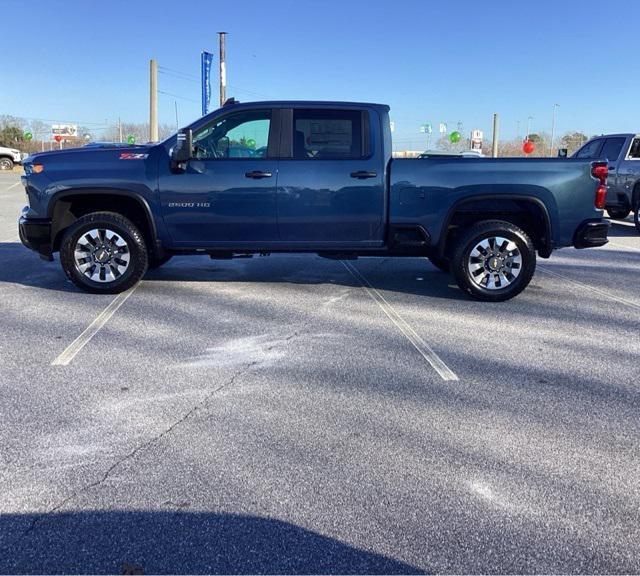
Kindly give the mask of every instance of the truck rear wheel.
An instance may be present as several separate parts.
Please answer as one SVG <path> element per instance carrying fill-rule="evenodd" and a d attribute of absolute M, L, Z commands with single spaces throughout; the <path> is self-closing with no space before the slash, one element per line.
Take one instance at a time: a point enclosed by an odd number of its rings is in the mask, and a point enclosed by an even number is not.
<path fill-rule="evenodd" d="M 532 241 L 524 231 L 509 222 L 496 220 L 477 223 L 464 233 L 456 243 L 451 261 L 452 273 L 461 289 L 476 299 L 491 302 L 504 301 L 514 297 L 527 287 L 536 268 L 536 252 Z"/>
<path fill-rule="evenodd" d="M 625 219 L 630 214 L 631 210 L 630 208 L 620 207 L 614 208 L 607 208 L 608 215 L 613 219 Z"/>
<path fill-rule="evenodd" d="M 60 246 L 60 260 L 65 273 L 74 284 L 85 291 L 95 293 L 120 293 L 134 286 L 145 274 L 148 264 L 148 255 L 143 236 L 135 225 L 126 218 L 116 213 L 108 212 L 96 212 L 81 217 L 66 230 Z"/>

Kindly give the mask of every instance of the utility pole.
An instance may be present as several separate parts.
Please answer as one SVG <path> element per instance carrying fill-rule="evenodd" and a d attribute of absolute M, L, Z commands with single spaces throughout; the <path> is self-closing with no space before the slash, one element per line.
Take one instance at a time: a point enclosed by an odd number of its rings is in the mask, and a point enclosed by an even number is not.
<path fill-rule="evenodd" d="M 499 118 L 498 113 L 494 113 L 493 118 L 493 128 L 492 151 L 492 158 L 498 158 L 498 140 Z"/>
<path fill-rule="evenodd" d="M 559 106 L 559 104 L 554 104 L 553 107 L 552 121 L 551 136 L 550 148 L 549 155 L 553 157 L 553 149 L 555 133 L 556 115 L 556 111 Z"/>
<path fill-rule="evenodd" d="M 220 106 L 222 107 L 226 100 L 226 63 L 225 44 L 225 40 L 226 32 L 218 32 L 219 38 L 219 70 L 220 92 Z"/>
<path fill-rule="evenodd" d="M 527 131 L 525 139 L 526 140 L 528 141 L 529 139 L 530 132 L 531 122 L 533 118 L 532 116 L 529 116 L 527 120 Z"/>
<path fill-rule="evenodd" d="M 118 119 L 118 124 L 119 142 L 122 143 L 123 141 L 123 137 L 122 126 L 120 116 Z"/>
<path fill-rule="evenodd" d="M 157 102 L 157 88 L 158 68 L 156 59 L 151 59 L 150 62 L 150 141 L 155 142 L 159 140 L 158 131 Z"/>
<path fill-rule="evenodd" d="M 178 101 L 174 100 L 175 113 L 176 123 L 176 131 L 180 130 L 179 129 L 178 112 L 177 102 Z"/>

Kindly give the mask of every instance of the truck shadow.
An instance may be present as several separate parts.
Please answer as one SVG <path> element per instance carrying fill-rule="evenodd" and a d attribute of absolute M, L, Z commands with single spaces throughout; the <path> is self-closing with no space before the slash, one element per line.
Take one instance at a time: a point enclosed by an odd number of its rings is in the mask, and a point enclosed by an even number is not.
<path fill-rule="evenodd" d="M 287 522 L 254 516 L 197 512 L 189 512 L 189 502 L 165 502 L 166 511 L 95 511 L 41 514 L 0 514 L 0 573 L 51 573 L 194 574 L 207 573 L 240 574 L 244 573 L 263 574 L 424 574 L 422 570 L 400 561 L 372 552 L 366 551 Z"/>
<path fill-rule="evenodd" d="M 289 255 L 273 255 L 266 258 L 236 259 L 228 261 L 213 261 L 205 256 L 192 256 L 176 257 L 159 269 L 147 272 L 144 282 L 260 283 L 281 284 L 332 284 L 349 287 L 361 287 L 359 281 L 338 261 L 328 260 L 312 254 L 293 254 Z M 408 258 L 396 259 L 401 269 L 392 275 L 381 270 L 381 265 L 391 260 L 385 258 L 365 259 L 376 273 L 367 278 L 374 288 L 444 299 L 467 300 L 466 296 L 461 293 L 450 276 L 437 270 L 424 258 Z M 63 292 L 76 292 L 80 291 L 66 277 L 60 266 L 57 256 L 55 262 L 46 262 L 17 242 L 0 243 L 0 284 L 4 282 Z"/>

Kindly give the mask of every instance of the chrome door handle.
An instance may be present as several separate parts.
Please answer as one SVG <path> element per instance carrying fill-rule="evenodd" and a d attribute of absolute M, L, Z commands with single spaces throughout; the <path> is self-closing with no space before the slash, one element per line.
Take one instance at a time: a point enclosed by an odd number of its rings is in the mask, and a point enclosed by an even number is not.
<path fill-rule="evenodd" d="M 373 171 L 368 171 L 363 170 L 359 171 L 351 172 L 350 175 L 352 178 L 361 179 L 375 178 L 377 176 L 377 172 Z"/>
<path fill-rule="evenodd" d="M 269 178 L 273 176 L 271 172 L 263 171 L 250 171 L 252 172 L 247 172 L 245 173 L 245 177 L 255 179 Z"/>

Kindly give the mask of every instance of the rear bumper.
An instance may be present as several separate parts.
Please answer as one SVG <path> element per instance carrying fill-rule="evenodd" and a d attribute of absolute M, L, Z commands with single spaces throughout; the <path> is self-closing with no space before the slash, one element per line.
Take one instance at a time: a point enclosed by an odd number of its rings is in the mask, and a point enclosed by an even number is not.
<path fill-rule="evenodd" d="M 577 230 L 574 236 L 574 247 L 579 249 L 584 248 L 603 246 L 608 242 L 608 232 L 610 225 L 609 221 L 601 220 L 589 221 L 583 222 Z"/>
<path fill-rule="evenodd" d="M 48 259 L 52 259 L 51 232 L 51 221 L 47 219 L 29 219 L 22 215 L 19 220 L 19 236 L 22 243 L 28 248 L 37 252 L 42 256 Z"/>

